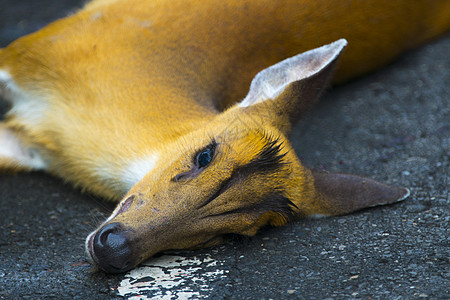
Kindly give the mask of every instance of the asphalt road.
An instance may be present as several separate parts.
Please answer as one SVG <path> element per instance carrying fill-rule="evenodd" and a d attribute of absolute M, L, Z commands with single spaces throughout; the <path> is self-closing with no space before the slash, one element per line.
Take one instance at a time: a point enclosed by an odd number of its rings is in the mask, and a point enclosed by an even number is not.
<path fill-rule="evenodd" d="M 104 299 L 137 298 L 139 290 L 144 297 L 232 299 L 282 299 L 286 298 L 319 299 L 450 299 L 450 211 L 449 188 L 450 124 L 450 35 L 405 55 L 393 64 L 378 72 L 329 91 L 321 103 L 297 126 L 292 138 L 296 151 L 306 164 L 313 167 L 364 175 L 386 182 L 411 188 L 412 196 L 400 204 L 365 210 L 348 216 L 315 220 L 302 220 L 280 228 L 267 228 L 253 238 L 236 238 L 224 245 L 202 250 L 171 253 L 149 261 L 146 266 L 126 275 L 110 275 L 97 271 L 87 262 L 84 252 L 84 240 L 87 234 L 107 216 L 113 207 L 90 195 L 83 194 L 60 180 L 42 173 L 0 174 L 0 299 Z M 0 46 L 4 46 L 19 36 L 38 29 L 55 18 L 64 16 L 83 1 L 62 1 L 58 0 L 24 1 L 0 0 Z M 7 107 L 0 100 L 0 111 L 5 112 Z"/>

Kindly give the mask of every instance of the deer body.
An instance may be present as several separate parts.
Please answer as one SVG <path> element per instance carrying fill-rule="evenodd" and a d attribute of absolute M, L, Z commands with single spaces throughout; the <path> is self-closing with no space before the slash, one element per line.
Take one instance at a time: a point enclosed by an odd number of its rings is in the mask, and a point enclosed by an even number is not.
<path fill-rule="evenodd" d="M 408 192 L 355 176 L 317 174 L 302 166 L 286 138 L 295 122 L 315 101 L 329 81 L 336 61 L 347 43 L 339 38 L 346 38 L 349 42 L 333 81 L 341 82 L 379 67 L 407 49 L 445 32 L 450 26 L 450 1 L 350 1 L 335 3 L 327 1 L 186 1 L 96 0 L 74 15 L 58 21 L 35 33 L 20 39 L 0 51 L 0 94 L 12 104 L 6 120 L 0 124 L 0 170 L 46 170 L 86 190 L 116 201 L 123 200 L 109 219 L 87 238 L 87 249 L 94 261 L 105 271 L 119 272 L 129 269 L 144 259 L 162 250 L 206 246 L 218 243 L 226 233 L 254 234 L 264 224 L 281 225 L 297 216 L 344 214 L 368 206 L 394 202 L 405 198 Z M 297 54 L 327 44 L 302 55 Z"/>

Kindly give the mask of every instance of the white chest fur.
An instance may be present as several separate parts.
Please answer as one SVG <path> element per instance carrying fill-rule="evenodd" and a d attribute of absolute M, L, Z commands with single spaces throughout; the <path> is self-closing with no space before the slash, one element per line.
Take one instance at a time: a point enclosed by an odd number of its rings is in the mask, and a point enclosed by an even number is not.
<path fill-rule="evenodd" d="M 128 191 L 147 174 L 153 170 L 158 160 L 158 154 L 149 154 L 144 157 L 132 160 L 123 170 L 121 177 L 121 180 Z"/>

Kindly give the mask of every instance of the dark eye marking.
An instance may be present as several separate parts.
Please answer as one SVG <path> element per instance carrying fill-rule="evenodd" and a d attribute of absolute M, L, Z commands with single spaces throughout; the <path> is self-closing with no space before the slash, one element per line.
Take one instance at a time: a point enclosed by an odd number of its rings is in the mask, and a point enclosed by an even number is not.
<path fill-rule="evenodd" d="M 213 194 L 203 203 L 199 206 L 196 208 L 199 209 L 205 206 L 211 202 L 222 194 L 232 186 L 233 186 L 235 179 L 234 173 L 233 173 L 230 178 L 227 179 L 223 181 L 222 182 Z"/>
<path fill-rule="evenodd" d="M 221 183 L 214 193 L 203 203 L 197 208 L 201 208 L 205 206 L 222 194 L 232 186 L 255 173 L 262 173 L 275 172 L 282 168 L 287 163 L 282 160 L 288 152 L 282 152 L 283 148 L 283 144 L 279 140 L 268 137 L 267 142 L 259 154 L 248 163 L 238 167 L 234 170 L 229 178 L 221 182 Z"/>
<path fill-rule="evenodd" d="M 239 173 L 247 175 L 257 172 L 274 172 L 278 170 L 287 164 L 283 159 L 287 153 L 282 151 L 284 147 L 282 142 L 280 142 L 278 138 L 274 139 L 267 137 L 268 141 L 258 155 L 247 164 L 239 167 Z"/>
<path fill-rule="evenodd" d="M 264 196 L 263 200 L 256 204 L 251 206 L 243 207 L 222 213 L 206 216 L 209 217 L 217 217 L 230 215 L 235 214 L 254 214 L 261 215 L 267 212 L 274 212 L 283 215 L 289 221 L 295 218 L 294 208 L 298 208 L 289 198 L 284 195 L 282 190 L 276 189 L 275 188 L 274 192 L 268 195 Z"/>

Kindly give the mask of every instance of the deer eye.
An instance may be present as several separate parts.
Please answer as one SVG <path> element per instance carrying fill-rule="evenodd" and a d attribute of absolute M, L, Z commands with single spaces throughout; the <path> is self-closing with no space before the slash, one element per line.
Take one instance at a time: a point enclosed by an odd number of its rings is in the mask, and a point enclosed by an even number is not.
<path fill-rule="evenodd" d="M 210 163 L 212 159 L 212 153 L 211 149 L 206 149 L 198 154 L 197 157 L 197 166 L 200 168 L 204 167 Z"/>
<path fill-rule="evenodd" d="M 199 152 L 196 157 L 196 161 L 195 161 L 198 168 L 202 168 L 208 165 L 212 160 L 214 155 L 214 151 L 217 144 L 214 142 L 213 142 L 204 149 Z"/>

